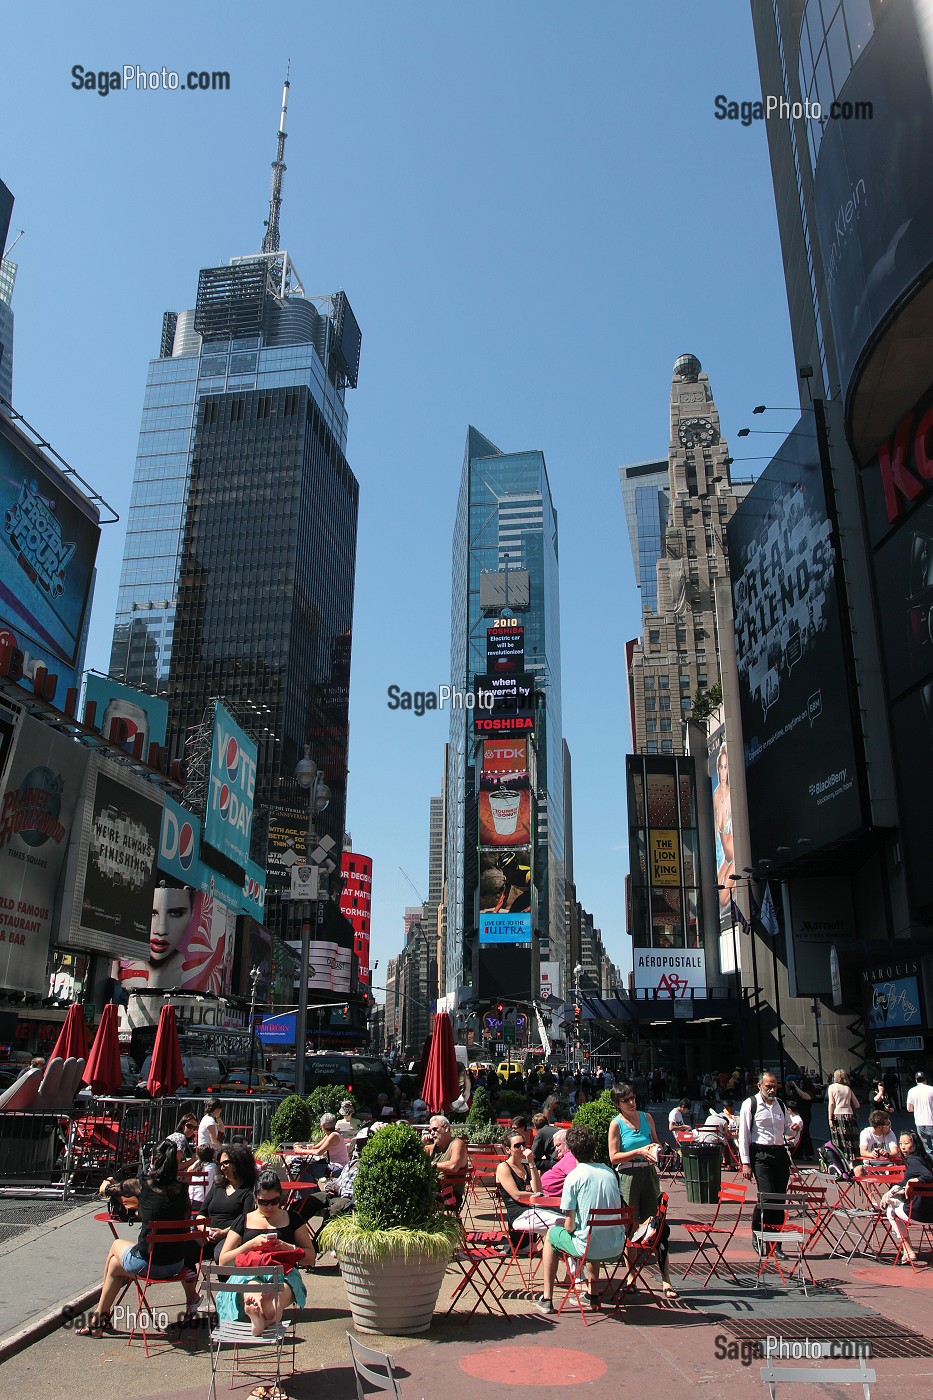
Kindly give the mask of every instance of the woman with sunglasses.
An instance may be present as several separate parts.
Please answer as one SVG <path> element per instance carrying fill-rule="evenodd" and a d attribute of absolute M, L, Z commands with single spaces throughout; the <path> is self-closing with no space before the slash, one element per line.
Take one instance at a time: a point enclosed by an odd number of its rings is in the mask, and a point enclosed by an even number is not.
<path fill-rule="evenodd" d="M 303 1307 L 308 1296 L 298 1268 L 314 1266 L 316 1255 L 309 1227 L 295 1214 L 284 1208 L 280 1181 L 275 1172 L 265 1171 L 259 1176 L 255 1190 L 256 1207 L 238 1220 L 228 1233 L 218 1261 L 221 1267 L 236 1265 L 236 1255 L 251 1245 L 271 1245 L 283 1243 L 304 1251 L 304 1258 L 289 1268 L 282 1287 L 274 1298 L 267 1294 L 237 1294 L 218 1290 L 216 1297 L 218 1315 L 228 1321 L 240 1320 L 239 1299 L 243 1299 L 243 1310 L 251 1324 L 253 1334 L 258 1337 L 269 1327 L 279 1322 L 285 1309 L 294 1306 Z M 231 1274 L 230 1282 L 269 1281 L 269 1276 L 260 1271 Z"/>
<path fill-rule="evenodd" d="M 622 1083 L 611 1088 L 610 1096 L 618 1112 L 610 1124 L 608 1136 L 609 1159 L 619 1176 L 623 1202 L 632 1209 L 635 1225 L 641 1225 L 656 1213 L 661 1193 L 660 1182 L 656 1166 L 658 1154 L 658 1138 L 652 1115 L 636 1107 L 636 1091 L 630 1084 Z M 668 1244 L 670 1229 L 665 1222 L 657 1254 L 665 1298 L 674 1298 L 678 1296 L 669 1276 Z"/>
<path fill-rule="evenodd" d="M 215 1156 L 219 1176 L 208 1191 L 199 1212 L 198 1218 L 208 1222 L 207 1238 L 218 1263 L 226 1236 L 235 1223 L 255 1206 L 253 1194 L 257 1175 L 256 1164 L 251 1151 L 245 1146 L 231 1145 L 221 1147 Z"/>
<path fill-rule="evenodd" d="M 528 1203 L 519 1199 L 520 1193 L 542 1194 L 540 1175 L 530 1148 L 526 1147 L 524 1133 L 510 1129 L 507 1141 L 507 1158 L 497 1166 L 495 1178 L 500 1199 L 506 1214 L 512 1246 L 516 1249 L 523 1249 L 527 1243 L 527 1235 L 523 1232 L 512 1229 L 513 1222 L 528 1209 Z"/>

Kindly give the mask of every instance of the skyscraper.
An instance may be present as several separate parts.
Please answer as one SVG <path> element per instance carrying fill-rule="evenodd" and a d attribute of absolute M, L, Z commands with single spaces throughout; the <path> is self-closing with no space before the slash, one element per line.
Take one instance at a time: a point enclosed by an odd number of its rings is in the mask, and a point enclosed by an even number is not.
<path fill-rule="evenodd" d="M 514 778 L 527 786 L 533 815 L 525 818 L 528 846 L 518 857 L 529 885 L 521 907 L 530 910 L 533 959 L 563 961 L 565 944 L 563 848 L 563 782 L 557 517 L 552 501 L 544 455 L 538 451 L 505 454 L 473 427 L 468 428 L 453 541 L 451 639 L 451 684 L 470 694 L 492 665 L 490 636 L 496 624 L 510 618 L 521 650 L 523 674 L 533 677 L 538 698 L 533 737 L 527 740 L 527 770 Z M 447 781 L 447 915 L 444 986 L 448 995 L 470 986 L 482 1001 L 490 999 L 490 989 L 476 982 L 481 961 L 478 943 L 480 870 L 478 848 L 480 775 L 483 771 L 483 744 L 475 733 L 474 710 L 452 708 Z M 502 986 L 501 995 L 529 996 L 529 986 Z M 508 949 L 490 948 L 506 967 Z"/>
<path fill-rule="evenodd" d="M 261 251 L 200 272 L 194 309 L 164 314 L 160 356 L 150 362 L 111 654 L 111 675 L 170 697 L 169 744 L 174 757 L 181 757 L 187 731 L 200 722 L 208 698 L 221 695 L 231 702 L 259 742 L 256 807 L 308 805 L 292 776 L 306 742 L 333 795 L 317 826 L 342 845 L 347 761 L 347 717 L 359 486 L 345 459 L 347 433 L 346 388 L 356 386 L 361 336 L 344 292 L 313 302 L 307 298 L 291 257 L 279 244 L 288 84 L 286 80 L 266 228 Z"/>
<path fill-rule="evenodd" d="M 719 417 L 706 374 L 696 356 L 687 354 L 675 361 L 670 396 L 670 448 L 664 477 L 659 463 L 644 463 L 619 470 L 637 579 L 642 596 L 643 635 L 633 646 L 629 676 L 635 721 L 634 752 L 685 753 L 686 722 L 697 691 L 708 692 L 719 682 L 719 639 L 713 590 L 716 577 L 729 573 L 723 532 L 749 483 L 732 483 L 727 445 L 720 433 Z"/>
<path fill-rule="evenodd" d="M 14 318 L 11 301 L 18 266 L 7 258 L 0 262 L 0 399 L 12 403 L 12 381 Z"/>

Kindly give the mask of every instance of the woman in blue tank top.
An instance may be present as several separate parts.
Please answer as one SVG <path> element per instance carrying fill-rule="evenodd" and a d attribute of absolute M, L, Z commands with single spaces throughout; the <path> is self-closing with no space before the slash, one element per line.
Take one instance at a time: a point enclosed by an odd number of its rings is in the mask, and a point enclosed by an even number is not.
<path fill-rule="evenodd" d="M 618 1111 L 609 1128 L 608 1142 L 610 1162 L 618 1173 L 623 1200 L 632 1210 L 636 1224 L 641 1224 L 656 1212 L 661 1193 L 660 1182 L 656 1168 L 658 1140 L 653 1118 L 649 1113 L 637 1109 L 635 1093 L 631 1085 L 623 1083 L 611 1088 L 611 1098 Z M 657 1253 L 665 1297 L 678 1297 L 669 1277 L 669 1226 L 665 1223 Z"/>

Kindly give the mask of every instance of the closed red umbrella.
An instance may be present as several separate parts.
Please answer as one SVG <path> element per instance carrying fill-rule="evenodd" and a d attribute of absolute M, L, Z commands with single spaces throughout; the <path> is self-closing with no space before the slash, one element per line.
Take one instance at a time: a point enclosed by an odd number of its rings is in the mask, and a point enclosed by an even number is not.
<path fill-rule="evenodd" d="M 82 1077 L 83 1081 L 90 1086 L 95 1094 L 115 1094 L 120 1088 L 122 1081 L 119 1044 L 117 1007 L 109 1003 L 104 1009 Z"/>
<path fill-rule="evenodd" d="M 184 1082 L 185 1077 L 180 1048 L 175 1010 L 172 1005 L 165 1003 L 162 1008 L 156 1034 L 147 1086 L 150 1095 L 154 1098 L 172 1095 Z"/>
<path fill-rule="evenodd" d="M 422 1096 L 433 1114 L 446 1114 L 460 1093 L 459 1072 L 451 1023 L 447 1013 L 439 1013 L 435 1016 L 432 1040 L 422 1090 Z"/>
<path fill-rule="evenodd" d="M 64 1061 L 70 1058 L 87 1060 L 88 1051 L 88 1039 L 83 1007 L 75 1003 L 70 1006 L 52 1052 L 49 1056 L 49 1060 L 59 1057 Z"/>
<path fill-rule="evenodd" d="M 432 1032 L 429 1031 L 423 1043 L 415 1078 L 416 1078 L 417 1088 L 418 1094 L 423 1097 L 423 1090 L 426 1072 L 429 1059 L 433 1036 Z"/>

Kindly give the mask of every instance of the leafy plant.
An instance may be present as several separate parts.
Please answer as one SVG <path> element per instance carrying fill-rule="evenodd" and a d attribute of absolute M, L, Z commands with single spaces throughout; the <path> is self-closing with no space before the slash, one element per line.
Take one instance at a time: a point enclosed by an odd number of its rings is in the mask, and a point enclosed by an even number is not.
<path fill-rule="evenodd" d="M 270 1137 L 275 1144 L 308 1140 L 312 1125 L 312 1118 L 307 1102 L 298 1095 L 293 1094 L 285 1098 L 273 1114 L 270 1125 Z"/>
<path fill-rule="evenodd" d="M 316 1126 L 322 1114 L 331 1113 L 339 1118 L 341 1104 L 349 1100 L 353 1102 L 355 1115 L 358 1105 L 353 1095 L 348 1093 L 345 1087 L 337 1085 L 320 1085 L 311 1091 L 306 1100 L 313 1122 Z"/>
<path fill-rule="evenodd" d="M 360 1260 L 376 1263 L 388 1258 L 448 1260 L 461 1241 L 459 1222 L 438 1208 L 437 1196 L 438 1186 L 437 1173 L 424 1150 L 420 1134 L 405 1122 L 384 1126 L 368 1140 L 362 1151 L 354 1187 L 355 1210 L 330 1220 L 319 1235 L 319 1247 L 324 1250 L 345 1248 Z"/>
<path fill-rule="evenodd" d="M 499 1116 L 506 1116 L 511 1117 L 528 1112 L 529 1101 L 525 1094 L 508 1089 L 500 1091 L 497 1102 Z"/>
<path fill-rule="evenodd" d="M 489 1121 L 472 1124 L 468 1121 L 451 1129 L 453 1137 L 464 1137 L 470 1146 L 485 1146 L 499 1144 L 504 1140 L 505 1130 L 495 1122 Z"/>
<path fill-rule="evenodd" d="M 596 1150 L 595 1161 L 609 1165 L 608 1133 L 611 1122 L 617 1115 L 617 1109 L 613 1104 L 608 1089 L 594 1100 L 581 1106 L 576 1112 L 573 1118 L 573 1126 L 586 1126 L 592 1129 L 596 1138 Z"/>
<path fill-rule="evenodd" d="M 490 1101 L 490 1096 L 485 1088 L 480 1087 L 475 1090 L 466 1121 L 469 1126 L 490 1122 L 493 1116 Z"/>

